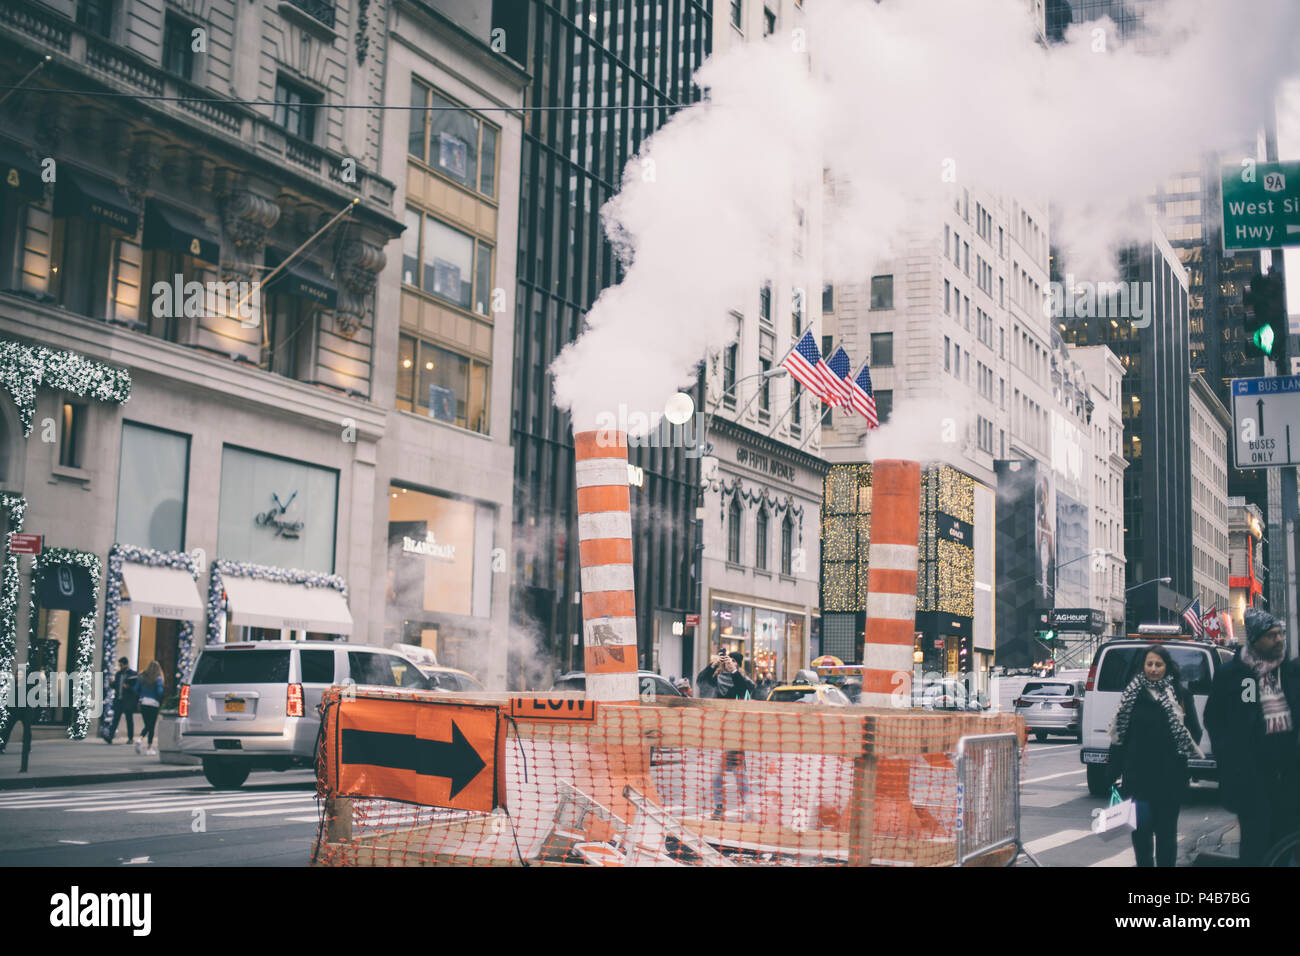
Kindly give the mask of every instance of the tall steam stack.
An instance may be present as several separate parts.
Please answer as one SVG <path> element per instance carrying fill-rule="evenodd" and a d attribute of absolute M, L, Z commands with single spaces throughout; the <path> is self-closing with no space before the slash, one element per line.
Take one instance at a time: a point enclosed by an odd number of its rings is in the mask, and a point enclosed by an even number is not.
<path fill-rule="evenodd" d="M 575 443 L 579 549 L 581 576 L 587 698 L 596 700 L 619 701 L 638 700 L 637 663 L 637 638 L 626 433 L 610 430 L 576 432 Z"/>
<path fill-rule="evenodd" d="M 883 460 L 873 463 L 870 543 L 868 557 L 868 595 L 865 630 L 864 667 L 861 702 L 865 706 L 886 707 L 891 705 L 891 695 L 906 693 L 909 707 L 914 642 L 918 556 L 921 467 L 917 461 Z"/>

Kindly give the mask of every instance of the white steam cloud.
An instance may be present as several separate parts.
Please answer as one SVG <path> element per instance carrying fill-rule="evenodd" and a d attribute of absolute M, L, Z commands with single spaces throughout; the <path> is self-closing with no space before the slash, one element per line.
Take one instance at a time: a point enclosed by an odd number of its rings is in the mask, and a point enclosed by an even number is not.
<path fill-rule="evenodd" d="M 1300 5 L 1290 0 L 1183 0 L 1147 17 L 1147 27 L 1161 32 L 1167 49 L 1148 55 L 1121 48 L 1113 24 L 1104 20 L 1071 27 L 1064 43 L 1047 48 L 1037 43 L 1027 0 L 886 0 L 882 3 L 821 0 L 807 7 L 806 34 L 779 33 L 709 60 L 696 77 L 710 97 L 658 130 L 624 172 L 622 191 L 603 208 L 606 227 L 628 269 L 623 283 L 605 290 L 587 315 L 589 329 L 554 362 L 556 404 L 572 411 L 575 430 L 594 429 L 598 414 L 619 406 L 658 410 L 674 391 L 691 386 L 695 364 L 732 334 L 727 315 L 769 276 L 790 271 L 788 232 L 793 208 L 821 190 L 823 165 L 838 185 L 823 211 L 823 266 L 827 282 L 859 282 L 903 234 L 949 196 L 944 168 L 955 171 L 956 182 L 1053 203 L 1063 213 L 1052 232 L 1076 272 L 1101 277 L 1111 273 L 1115 248 L 1142 235 L 1141 202 L 1153 188 L 1210 149 L 1239 149 L 1271 115 L 1279 82 L 1297 71 Z"/>

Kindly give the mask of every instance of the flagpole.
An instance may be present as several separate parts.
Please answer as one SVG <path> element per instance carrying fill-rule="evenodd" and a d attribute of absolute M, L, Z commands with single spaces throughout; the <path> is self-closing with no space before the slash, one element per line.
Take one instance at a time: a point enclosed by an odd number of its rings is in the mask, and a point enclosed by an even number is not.
<path fill-rule="evenodd" d="M 769 432 L 767 437 L 774 437 L 777 430 L 794 409 L 798 405 L 802 398 L 801 394 L 794 400 L 780 418 L 776 420 Z"/>

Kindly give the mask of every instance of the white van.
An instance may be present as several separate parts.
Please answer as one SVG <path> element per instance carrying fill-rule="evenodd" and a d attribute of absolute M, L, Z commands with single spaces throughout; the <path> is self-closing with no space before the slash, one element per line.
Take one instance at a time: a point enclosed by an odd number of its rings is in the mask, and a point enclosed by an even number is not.
<path fill-rule="evenodd" d="M 1198 718 L 1204 728 L 1204 709 L 1217 668 L 1232 658 L 1235 650 L 1190 640 L 1156 640 L 1122 639 L 1103 644 L 1088 674 L 1081 717 L 1082 727 L 1081 761 L 1086 765 L 1089 793 L 1101 797 L 1108 795 L 1115 778 L 1109 763 L 1110 738 L 1109 729 L 1115 715 L 1124 689 L 1141 668 L 1144 660 L 1143 650 L 1156 642 L 1165 647 L 1179 668 L 1181 681 L 1193 696 Z M 1206 758 L 1188 760 L 1193 779 L 1216 779 L 1217 766 L 1211 753 L 1208 733 L 1198 743 Z"/>

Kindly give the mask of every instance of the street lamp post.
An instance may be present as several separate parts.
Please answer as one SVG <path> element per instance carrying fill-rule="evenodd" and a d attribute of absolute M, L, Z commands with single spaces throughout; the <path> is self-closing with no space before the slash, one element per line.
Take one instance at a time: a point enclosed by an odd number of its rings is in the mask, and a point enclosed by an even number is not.
<path fill-rule="evenodd" d="M 1059 579 L 1061 569 L 1083 560 L 1090 558 L 1115 557 L 1114 553 L 1103 549 L 1095 549 L 1063 563 L 1055 564 L 1052 589 L 1052 597 L 1053 609 L 1056 608 Z M 1092 641 L 1091 630 L 1089 630 L 1089 649 L 1092 650 Z"/>
<path fill-rule="evenodd" d="M 1163 576 L 1161 577 L 1153 578 L 1128 588 L 1126 588 L 1125 595 L 1129 593 L 1151 584 L 1158 583 L 1169 584 L 1173 579 L 1169 576 Z M 1162 621 L 1163 615 L 1158 601 L 1157 603 L 1157 612 L 1158 622 Z"/>

